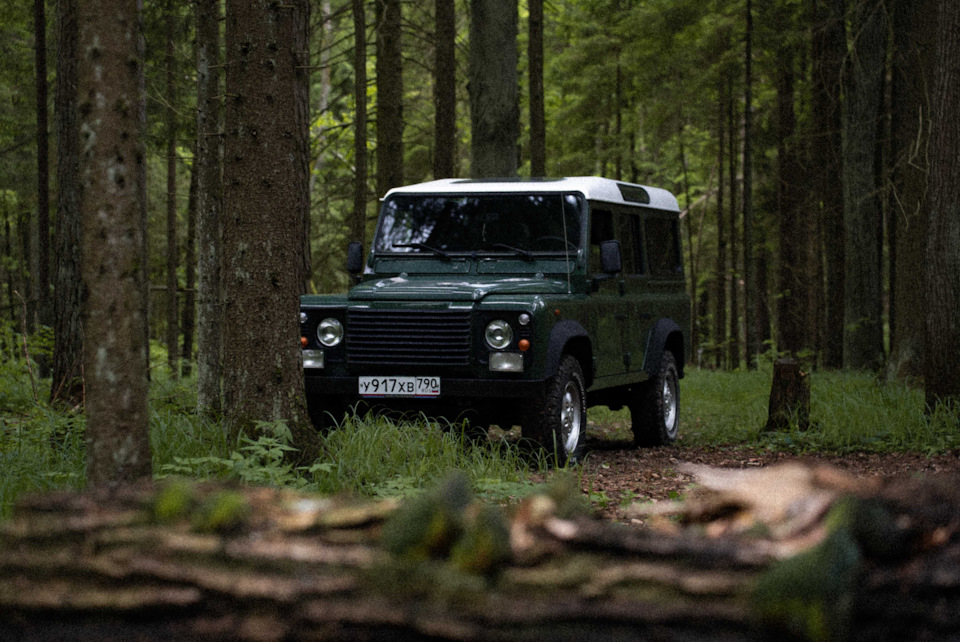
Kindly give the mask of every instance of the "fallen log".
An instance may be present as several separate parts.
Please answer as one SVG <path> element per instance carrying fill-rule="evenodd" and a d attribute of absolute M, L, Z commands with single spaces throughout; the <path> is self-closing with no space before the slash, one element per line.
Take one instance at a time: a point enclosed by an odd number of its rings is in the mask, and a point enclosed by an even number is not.
<path fill-rule="evenodd" d="M 831 469 L 761 470 L 765 478 L 730 479 L 712 469 L 694 471 L 708 488 L 662 517 L 664 528 L 640 530 L 579 515 L 562 496 L 534 495 L 507 513 L 472 500 L 461 477 L 404 504 L 311 496 L 280 490 L 178 482 L 128 487 L 109 492 L 54 492 L 21 500 L 12 519 L 0 525 L 0 639 L 144 639 L 275 640 L 286 639 L 607 640 L 612 639 L 719 640 L 783 639 L 784 632 L 806 639 L 943 639 L 960 635 L 960 486 L 947 480 L 912 480 L 887 486 L 865 485 Z"/>

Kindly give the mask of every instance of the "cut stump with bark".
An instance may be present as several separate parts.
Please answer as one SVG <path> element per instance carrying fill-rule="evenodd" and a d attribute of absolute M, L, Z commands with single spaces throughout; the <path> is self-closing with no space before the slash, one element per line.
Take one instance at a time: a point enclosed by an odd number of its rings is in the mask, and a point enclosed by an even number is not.
<path fill-rule="evenodd" d="M 569 497 L 536 493 L 508 511 L 473 500 L 462 478 L 400 504 L 320 497 L 280 490 L 178 482 L 127 487 L 116 491 L 54 492 L 21 500 L 12 518 L 0 525 L 0 639 L 130 639 L 279 640 L 429 639 L 440 640 L 781 640 L 785 633 L 799 639 L 956 639 L 960 632 L 960 485 L 953 480 L 865 483 L 828 467 L 770 468 L 753 471 L 694 470 L 703 485 L 694 498 L 671 507 L 663 529 L 637 529 L 576 515 Z"/>
<path fill-rule="evenodd" d="M 810 428 L 810 373 L 802 372 L 798 361 L 794 359 L 777 359 L 774 364 L 774 370 L 769 402 L 766 430 L 785 430 L 795 426 L 801 430 Z"/>

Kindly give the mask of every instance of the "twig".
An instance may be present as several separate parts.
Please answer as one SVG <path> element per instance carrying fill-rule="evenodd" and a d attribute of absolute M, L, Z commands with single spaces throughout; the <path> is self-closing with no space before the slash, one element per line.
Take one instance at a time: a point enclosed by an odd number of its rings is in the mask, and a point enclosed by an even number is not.
<path fill-rule="evenodd" d="M 22 328 L 23 350 L 32 386 L 33 394 L 36 403 L 39 403 L 36 379 L 32 368 L 27 341 L 27 326 L 26 322 L 27 312 L 26 302 L 17 290 L 14 290 L 14 294 L 19 298 L 22 304 L 23 313 L 21 318 Z"/>

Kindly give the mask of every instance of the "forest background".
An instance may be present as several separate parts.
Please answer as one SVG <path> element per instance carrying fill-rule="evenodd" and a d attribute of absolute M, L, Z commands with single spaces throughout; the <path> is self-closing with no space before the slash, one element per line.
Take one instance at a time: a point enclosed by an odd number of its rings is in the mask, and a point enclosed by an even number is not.
<path fill-rule="evenodd" d="M 957 83 L 956 10 L 948 0 L 798 0 L 711 2 L 688 0 L 630 0 L 373 2 L 325 0 L 299 4 L 290 37 L 303 39 L 295 81 L 305 89 L 309 208 L 304 208 L 302 265 L 294 269 L 301 291 L 342 292 L 349 282 L 343 269 L 346 243 L 369 235 L 379 198 L 389 187 L 443 176 L 595 174 L 668 188 L 677 194 L 683 211 L 684 247 L 694 315 L 694 358 L 699 365 L 725 369 L 754 368 L 758 353 L 794 354 L 814 367 L 869 369 L 889 378 L 924 379 L 929 404 L 958 395 L 960 235 L 957 228 Z M 170 372 L 204 369 L 203 332 L 220 332 L 222 322 L 203 293 L 204 256 L 220 237 L 205 237 L 205 215 L 223 195 L 203 174 L 199 156 L 221 157 L 222 125 L 206 119 L 231 100 L 230 24 L 256 3 L 191 2 L 143 2 L 139 8 L 142 63 L 144 241 L 147 333 L 167 346 Z M 79 402 L 78 356 L 57 343 L 79 335 L 78 290 L 59 286 L 80 245 L 67 229 L 73 210 L 68 146 L 70 66 L 79 56 L 67 37 L 76 2 L 5 3 L 2 18 L 4 64 L 0 68 L 0 214 L 3 218 L 0 301 L 5 355 L 16 353 L 22 327 L 53 372 L 51 397 Z M 485 126 L 477 102 L 485 83 L 492 83 L 502 119 Z M 204 398 L 202 376 L 200 405 L 220 412 L 219 392 Z M 505 165 L 483 166 L 488 142 Z"/>

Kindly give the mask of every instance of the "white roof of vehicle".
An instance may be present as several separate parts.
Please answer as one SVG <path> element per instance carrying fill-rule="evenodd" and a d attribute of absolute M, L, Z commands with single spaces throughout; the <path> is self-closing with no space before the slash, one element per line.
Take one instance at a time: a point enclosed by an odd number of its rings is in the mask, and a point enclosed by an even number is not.
<path fill-rule="evenodd" d="M 390 189 L 384 198 L 394 194 L 459 194 L 482 193 L 547 193 L 556 192 L 561 193 L 580 192 L 589 200 L 637 206 L 639 205 L 661 210 L 679 212 L 678 202 L 673 194 L 664 189 L 640 185 L 598 177 L 569 177 L 552 179 L 443 179 Z"/>

